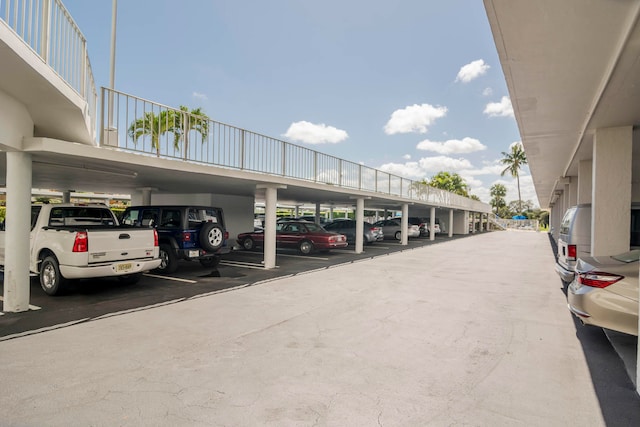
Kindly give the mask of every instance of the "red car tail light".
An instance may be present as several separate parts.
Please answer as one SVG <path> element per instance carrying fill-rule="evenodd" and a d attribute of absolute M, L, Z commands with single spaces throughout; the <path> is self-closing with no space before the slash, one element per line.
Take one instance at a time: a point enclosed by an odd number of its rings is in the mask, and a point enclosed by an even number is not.
<path fill-rule="evenodd" d="M 191 233 L 189 232 L 183 232 L 182 235 L 182 241 L 185 242 L 190 242 L 191 240 Z"/>
<path fill-rule="evenodd" d="M 624 276 L 617 275 L 604 272 L 589 272 L 587 273 L 580 273 L 578 276 L 578 283 L 583 284 L 581 285 L 597 288 L 605 288 L 615 283 L 624 278 Z"/>
<path fill-rule="evenodd" d="M 159 245 L 159 240 L 157 231 L 154 227 L 153 232 L 154 230 L 154 247 L 158 247 Z"/>
<path fill-rule="evenodd" d="M 228 240 L 229 239 L 229 235 L 228 231 L 225 231 L 224 236 L 224 240 Z"/>
<path fill-rule="evenodd" d="M 72 252 L 88 252 L 88 236 L 87 232 L 76 232 L 75 238 L 73 246 Z"/>
<path fill-rule="evenodd" d="M 576 245 L 568 245 L 567 248 L 567 258 L 570 258 L 571 260 L 575 260 L 577 255 L 577 249 Z"/>

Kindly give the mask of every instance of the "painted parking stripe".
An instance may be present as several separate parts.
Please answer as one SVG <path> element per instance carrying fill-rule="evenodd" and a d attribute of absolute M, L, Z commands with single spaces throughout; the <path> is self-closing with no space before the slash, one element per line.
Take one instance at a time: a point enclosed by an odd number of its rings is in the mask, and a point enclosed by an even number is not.
<path fill-rule="evenodd" d="M 310 259 L 319 260 L 323 260 L 328 261 L 329 259 L 330 258 L 312 256 L 296 255 L 290 255 L 282 254 L 278 253 L 277 256 L 280 257 L 287 257 L 305 259 L 309 260 Z"/>
<path fill-rule="evenodd" d="M 220 261 L 220 265 L 225 265 L 228 267 L 249 268 L 255 270 L 264 270 L 264 265 L 260 264 L 250 263 L 252 262 L 230 261 Z"/>
<path fill-rule="evenodd" d="M 197 281 L 168 276 L 149 274 L 151 273 L 146 273 L 143 275 L 150 277 L 180 282 L 193 284 L 198 283 Z"/>
<path fill-rule="evenodd" d="M 29 304 L 31 305 L 28 306 L 29 310 L 40 310 L 41 308 L 41 307 Z M 4 301 L 2 296 L 0 296 L 0 301 Z"/>

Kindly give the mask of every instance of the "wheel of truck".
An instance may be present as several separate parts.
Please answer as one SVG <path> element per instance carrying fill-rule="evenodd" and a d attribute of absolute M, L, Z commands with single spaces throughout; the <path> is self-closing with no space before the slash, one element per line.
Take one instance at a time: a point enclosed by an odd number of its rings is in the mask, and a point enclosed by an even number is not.
<path fill-rule="evenodd" d="M 223 245 L 224 239 L 224 234 L 222 229 L 217 223 L 207 222 L 202 225 L 199 236 L 201 247 L 205 250 L 209 252 L 213 252 L 219 249 Z"/>
<path fill-rule="evenodd" d="M 307 240 L 303 240 L 305 241 L 300 242 L 298 249 L 303 255 L 307 255 L 311 253 L 313 250 L 313 243 Z"/>
<path fill-rule="evenodd" d="M 159 247 L 159 254 L 161 261 L 160 265 L 154 270 L 157 272 L 163 274 L 169 274 L 175 272 L 178 266 L 178 259 L 173 248 L 168 244 L 161 244 Z"/>
<path fill-rule="evenodd" d="M 220 261 L 220 257 L 218 256 L 212 256 L 214 257 L 209 257 L 200 259 L 199 261 L 202 266 L 206 268 L 216 268 L 218 265 Z"/>
<path fill-rule="evenodd" d="M 128 285 L 132 285 L 138 282 L 141 278 L 143 274 L 144 273 L 132 273 L 134 274 L 130 274 L 119 276 L 118 277 L 118 281 L 123 284 Z"/>
<path fill-rule="evenodd" d="M 39 276 L 40 284 L 45 293 L 54 296 L 63 293 L 68 282 L 60 273 L 59 264 L 55 256 L 50 255 L 43 258 L 40 265 L 40 272 Z"/>
<path fill-rule="evenodd" d="M 254 240 L 250 237 L 246 237 L 242 242 L 242 247 L 246 250 L 251 250 L 255 249 L 255 244 Z"/>
<path fill-rule="evenodd" d="M 395 234 L 395 239 L 397 240 L 401 240 L 402 237 L 401 232 L 402 231 L 397 231 Z"/>

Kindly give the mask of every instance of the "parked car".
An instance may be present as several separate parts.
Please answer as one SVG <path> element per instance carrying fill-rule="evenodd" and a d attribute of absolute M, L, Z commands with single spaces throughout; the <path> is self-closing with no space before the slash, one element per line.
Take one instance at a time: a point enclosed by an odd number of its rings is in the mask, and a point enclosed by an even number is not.
<path fill-rule="evenodd" d="M 573 281 L 575 273 L 575 267 L 578 257 L 590 255 L 591 223 L 591 204 L 581 204 L 570 208 L 566 211 L 561 222 L 558 238 L 558 252 L 555 269 L 558 274 L 565 283 L 569 283 Z"/>
<path fill-rule="evenodd" d="M 313 222 L 305 221 L 290 220 L 276 223 L 276 246 L 280 248 L 295 248 L 305 255 L 309 254 L 316 250 L 323 252 L 329 251 L 330 249 L 347 247 L 348 243 L 345 235 L 328 231 Z M 237 240 L 245 250 L 252 250 L 258 247 L 263 247 L 264 243 L 264 230 L 256 231 L 238 234 Z"/>
<path fill-rule="evenodd" d="M 409 225 L 417 225 L 419 229 L 420 233 L 420 237 L 429 237 L 429 230 L 428 228 L 429 224 L 426 218 L 416 217 L 407 217 Z M 393 220 L 401 221 L 403 219 L 400 217 L 394 217 Z"/>
<path fill-rule="evenodd" d="M 150 206 L 133 206 L 126 209 L 122 216 L 122 224 L 145 227 L 153 227 L 157 230 L 159 238 L 161 263 L 155 271 L 167 274 L 175 272 L 178 267 L 179 260 L 198 260 L 203 267 L 214 268 L 218 265 L 222 255 L 229 253 L 232 249 L 227 244 L 228 232 L 226 231 L 223 210 L 219 207 L 187 205 L 154 205 Z"/>
<path fill-rule="evenodd" d="M 569 310 L 584 324 L 597 326 L 636 336 L 638 335 L 638 305 L 639 283 L 639 269 L 640 249 L 613 256 L 597 257 L 580 257 L 577 261 L 575 268 L 575 277 L 568 288 L 567 297 Z"/>
<path fill-rule="evenodd" d="M 155 230 L 145 229 L 134 229 L 119 225 L 117 219 L 109 208 L 103 204 L 35 204 L 31 206 L 31 221 L 29 270 L 38 276 L 42 289 L 49 295 L 57 295 L 63 293 L 70 280 L 106 277 L 114 277 L 126 283 L 136 283 L 144 272 L 156 268 L 160 263 L 158 243 L 158 236 Z M 6 250 L 12 250 L 12 242 L 6 241 L 4 222 L 0 230 L 0 264 L 4 266 Z"/>
<path fill-rule="evenodd" d="M 435 222 L 434 229 L 434 234 L 438 234 L 442 232 L 444 228 L 441 224 L 439 218 L 436 217 L 434 221 Z M 431 218 L 427 217 L 422 219 L 425 221 L 425 222 L 427 229 L 430 227 L 430 219 Z"/>
<path fill-rule="evenodd" d="M 300 220 L 314 222 L 316 221 L 316 217 L 312 215 L 306 215 L 297 218 L 295 219 Z M 319 218 L 319 224 L 323 226 L 329 222 L 325 217 L 321 216 Z"/>
<path fill-rule="evenodd" d="M 579 204 L 568 209 L 565 213 L 561 222 L 558 236 L 557 247 L 558 252 L 555 269 L 561 278 L 565 283 L 569 283 L 573 281 L 575 274 L 574 269 L 578 258 L 590 256 L 591 250 L 591 204 Z M 631 208 L 630 248 L 640 247 L 640 205 L 634 203 Z"/>
<path fill-rule="evenodd" d="M 339 233 L 345 235 L 348 243 L 355 244 L 356 236 L 356 226 L 357 224 L 355 220 L 345 219 L 340 219 L 324 225 L 324 228 L 328 231 Z M 364 244 L 371 244 L 377 241 L 382 241 L 384 237 L 382 229 L 364 221 L 363 226 L 363 240 Z"/>
<path fill-rule="evenodd" d="M 382 229 L 384 235 L 384 239 L 390 239 L 401 240 L 402 235 L 401 230 L 401 220 L 397 219 L 389 219 L 387 220 L 381 220 L 374 223 L 373 225 Z M 412 224 L 408 224 L 408 238 L 416 237 L 420 237 L 420 231 L 419 226 Z"/>

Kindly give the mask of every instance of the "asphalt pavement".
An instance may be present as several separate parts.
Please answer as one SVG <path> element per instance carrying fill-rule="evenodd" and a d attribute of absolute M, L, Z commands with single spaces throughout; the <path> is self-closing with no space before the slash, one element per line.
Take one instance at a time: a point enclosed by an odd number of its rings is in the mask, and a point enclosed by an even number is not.
<path fill-rule="evenodd" d="M 640 425 L 640 400 L 622 362 L 601 329 L 579 325 L 567 310 L 563 287 L 554 270 L 554 255 L 546 233 L 510 231 L 485 233 L 461 239 L 288 275 L 97 317 L 63 327 L 0 341 L 0 424 L 11 426 L 550 426 L 594 426 Z"/>

